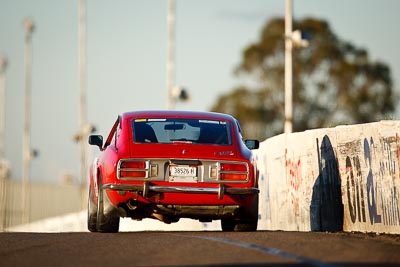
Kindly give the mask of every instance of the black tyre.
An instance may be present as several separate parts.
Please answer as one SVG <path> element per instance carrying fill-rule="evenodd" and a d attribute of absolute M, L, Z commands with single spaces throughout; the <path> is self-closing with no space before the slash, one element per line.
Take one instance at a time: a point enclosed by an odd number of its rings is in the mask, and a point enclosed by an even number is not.
<path fill-rule="evenodd" d="M 97 208 L 93 200 L 93 195 L 91 187 L 89 185 L 88 202 L 88 207 L 87 222 L 88 230 L 91 232 L 97 232 Z"/>
<path fill-rule="evenodd" d="M 257 193 L 253 198 L 251 204 L 248 208 L 244 208 L 240 213 L 238 218 L 231 218 L 221 219 L 221 225 L 222 231 L 227 231 L 244 232 L 248 231 L 248 232 L 257 230 L 258 220 L 258 201 L 259 197 Z"/>
<path fill-rule="evenodd" d="M 119 231 L 119 227 L 120 217 L 115 213 L 117 212 L 113 209 L 107 210 L 107 212 L 105 212 L 106 200 L 105 202 L 106 197 L 102 188 L 102 186 L 101 177 L 99 178 L 98 189 L 98 193 L 97 216 L 97 222 L 96 227 L 98 232 L 109 233 L 115 233 Z"/>
<path fill-rule="evenodd" d="M 221 225 L 222 231 L 226 232 L 230 232 L 234 231 L 236 224 L 235 219 L 231 218 L 227 218 L 225 219 L 221 219 Z"/>

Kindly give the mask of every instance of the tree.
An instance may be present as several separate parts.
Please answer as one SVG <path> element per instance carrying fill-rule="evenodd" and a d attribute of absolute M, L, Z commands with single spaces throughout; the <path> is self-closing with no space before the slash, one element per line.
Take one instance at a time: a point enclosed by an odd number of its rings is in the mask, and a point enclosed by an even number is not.
<path fill-rule="evenodd" d="M 398 97 L 393 90 L 390 68 L 384 62 L 370 62 L 367 51 L 337 37 L 332 31 L 326 21 L 309 18 L 293 22 L 294 29 L 298 29 L 311 37 L 308 48 L 293 49 L 293 100 L 294 104 L 293 131 L 300 131 L 308 129 L 327 127 L 334 125 L 364 123 L 379 120 L 393 114 Z M 242 61 L 235 71 L 236 75 L 243 75 L 251 81 L 252 85 L 240 86 L 228 93 L 219 97 L 210 110 L 232 114 L 240 121 L 246 135 L 263 139 L 282 132 L 284 124 L 284 18 L 274 18 L 265 25 L 257 42 L 249 45 L 243 52 Z"/>

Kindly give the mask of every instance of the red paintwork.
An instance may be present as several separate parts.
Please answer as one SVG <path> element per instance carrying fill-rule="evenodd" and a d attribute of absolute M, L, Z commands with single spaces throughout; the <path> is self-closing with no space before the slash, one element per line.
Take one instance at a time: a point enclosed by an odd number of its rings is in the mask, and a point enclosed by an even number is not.
<path fill-rule="evenodd" d="M 143 184 L 143 182 L 121 180 L 117 179 L 116 171 L 118 160 L 126 158 L 154 158 L 197 159 L 228 160 L 238 160 L 246 162 L 252 167 L 253 162 L 251 152 L 243 143 L 236 120 L 231 116 L 224 114 L 205 112 L 171 111 L 138 111 L 123 113 L 117 120 L 105 141 L 104 148 L 91 168 L 90 173 L 90 182 L 93 192 L 97 192 L 98 178 L 101 177 L 101 184 Z M 136 144 L 133 142 L 132 119 L 136 118 L 193 118 L 197 119 L 226 121 L 230 122 L 232 135 L 232 146 L 194 145 L 182 143 L 176 144 Z M 241 196 L 232 196 L 226 195 L 220 200 L 217 195 L 177 193 L 161 193 L 154 197 L 144 198 L 138 195 L 138 200 L 147 203 L 195 205 L 227 205 L 232 204 L 247 205 L 249 200 L 245 197 Z M 125 202 L 132 198 L 136 199 L 136 193 L 127 193 L 122 196 L 116 191 L 106 190 L 109 199 L 113 206 L 117 207 L 119 203 Z M 254 168 L 250 167 L 250 178 L 248 182 L 240 184 L 237 183 L 225 185 L 228 187 L 239 187 L 243 188 L 252 187 L 258 187 L 258 182 L 255 173 Z M 218 187 L 217 183 L 172 183 L 177 186 L 181 185 L 197 187 Z M 152 182 L 153 185 L 167 185 L 171 183 L 165 181 Z M 119 127 L 119 135 L 116 143 L 111 141 Z M 96 194 L 93 194 L 95 204 L 97 201 Z M 183 156 L 182 152 L 183 148 L 186 152 Z"/>

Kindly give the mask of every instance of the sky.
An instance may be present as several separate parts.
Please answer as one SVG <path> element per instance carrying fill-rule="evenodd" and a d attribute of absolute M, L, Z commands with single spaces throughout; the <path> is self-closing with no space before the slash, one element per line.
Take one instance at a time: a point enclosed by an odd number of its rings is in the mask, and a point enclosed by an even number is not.
<path fill-rule="evenodd" d="M 22 22 L 25 17 L 30 17 L 36 26 L 33 38 L 32 93 L 32 120 L 31 145 L 40 155 L 31 162 L 31 182 L 62 183 L 65 175 L 72 175 L 74 184 L 79 182 L 79 146 L 73 140 L 73 135 L 78 132 L 79 124 L 78 35 L 78 0 L 0 0 L 0 54 L 7 58 L 8 64 L 6 71 L 6 122 L 5 157 L 11 164 L 12 179 L 19 180 L 22 174 L 22 141 L 24 105 L 24 30 Z M 167 0 L 87 0 L 87 103 L 88 121 L 96 126 L 98 133 L 106 136 L 118 114 L 126 111 L 146 109 L 167 109 L 166 70 L 167 44 Z M 244 82 L 232 73 L 241 60 L 241 54 L 245 47 L 258 39 L 261 29 L 271 18 L 284 16 L 285 0 L 176 0 L 176 43 L 175 80 L 177 85 L 187 88 L 191 101 L 177 104 L 176 109 L 193 110 L 209 110 L 218 97 Z M 293 15 L 295 20 L 310 17 L 327 20 L 337 36 L 367 50 L 371 61 L 383 61 L 391 68 L 395 91 L 400 92 L 400 15 L 400 0 L 293 0 Z M 399 109 L 395 118 L 400 118 Z"/>

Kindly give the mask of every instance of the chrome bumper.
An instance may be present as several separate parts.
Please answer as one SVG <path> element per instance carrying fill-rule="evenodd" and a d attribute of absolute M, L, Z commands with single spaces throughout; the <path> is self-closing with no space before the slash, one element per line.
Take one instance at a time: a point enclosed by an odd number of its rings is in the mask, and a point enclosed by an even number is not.
<path fill-rule="evenodd" d="M 230 195 L 242 195 L 259 194 L 259 189 L 254 187 L 250 188 L 232 188 L 226 187 L 222 184 L 219 184 L 218 187 L 198 187 L 176 186 L 162 186 L 152 185 L 148 182 L 146 182 L 142 185 L 116 184 L 107 184 L 103 185 L 103 189 L 108 190 L 122 191 L 137 192 L 142 192 L 143 197 L 148 197 L 149 192 L 166 193 L 182 193 L 205 194 L 217 194 L 219 199 L 222 200 L 225 194 Z"/>

